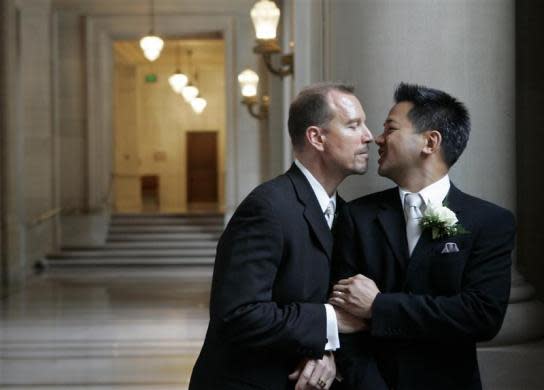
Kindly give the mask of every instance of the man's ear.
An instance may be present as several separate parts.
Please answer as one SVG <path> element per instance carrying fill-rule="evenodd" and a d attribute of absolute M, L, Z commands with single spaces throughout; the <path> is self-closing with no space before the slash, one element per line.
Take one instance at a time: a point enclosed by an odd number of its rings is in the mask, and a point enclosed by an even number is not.
<path fill-rule="evenodd" d="M 423 149 L 423 153 L 430 155 L 431 154 L 436 153 L 441 150 L 442 137 L 441 133 L 436 130 L 430 130 L 425 133 L 425 144 Z"/>
<path fill-rule="evenodd" d="M 324 137 L 323 130 L 321 127 L 315 126 L 311 126 L 306 129 L 306 138 L 309 144 L 317 150 L 322 151 L 324 150 Z"/>

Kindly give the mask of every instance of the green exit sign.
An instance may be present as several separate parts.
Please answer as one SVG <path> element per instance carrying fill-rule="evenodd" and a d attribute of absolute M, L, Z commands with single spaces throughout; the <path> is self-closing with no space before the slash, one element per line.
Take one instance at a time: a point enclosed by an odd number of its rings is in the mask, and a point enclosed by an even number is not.
<path fill-rule="evenodd" d="M 145 82 L 148 83 L 153 83 L 157 82 L 157 75 L 153 73 L 150 73 L 145 75 Z"/>

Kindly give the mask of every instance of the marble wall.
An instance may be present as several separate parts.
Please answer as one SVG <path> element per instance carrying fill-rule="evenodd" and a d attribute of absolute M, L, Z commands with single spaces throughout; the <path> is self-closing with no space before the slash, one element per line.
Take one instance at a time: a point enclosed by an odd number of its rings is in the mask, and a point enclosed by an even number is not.
<path fill-rule="evenodd" d="M 326 35 L 329 41 L 329 78 L 354 82 L 366 113 L 368 126 L 375 135 L 381 134 L 383 122 L 393 102 L 393 92 L 396 85 L 402 81 L 426 85 L 447 91 L 466 103 L 472 118 L 472 132 L 468 147 L 451 172 L 452 179 L 461 189 L 516 211 L 515 90 L 515 49 L 514 0 L 455 1 L 415 0 L 408 1 L 390 0 L 336 0 L 327 2 L 331 20 Z M 349 178 L 342 187 L 342 193 L 351 198 L 390 186 L 390 182 L 377 176 L 377 148 L 373 147 L 369 171 L 365 176 Z"/>

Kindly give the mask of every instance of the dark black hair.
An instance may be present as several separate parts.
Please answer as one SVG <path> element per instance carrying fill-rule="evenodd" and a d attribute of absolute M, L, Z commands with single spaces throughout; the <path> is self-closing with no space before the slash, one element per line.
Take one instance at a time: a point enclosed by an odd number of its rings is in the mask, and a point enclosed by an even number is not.
<path fill-rule="evenodd" d="M 333 117 L 334 113 L 331 109 L 327 94 L 334 90 L 349 94 L 354 94 L 354 86 L 336 82 L 323 82 L 308 86 L 301 91 L 290 105 L 288 123 L 288 129 L 294 149 L 301 148 L 304 144 L 306 129 L 311 126 L 317 126 L 322 127 L 326 126 Z"/>
<path fill-rule="evenodd" d="M 466 147 L 469 138 L 470 130 L 470 118 L 469 113 L 464 104 L 445 92 L 419 85 L 402 83 L 396 89 L 394 97 L 396 103 L 405 102 L 410 102 L 415 106 L 408 112 L 408 117 L 412 123 L 417 132 L 422 132 L 428 130 L 436 130 L 440 132 L 442 136 L 442 149 L 445 162 L 450 167 L 456 162 Z"/>

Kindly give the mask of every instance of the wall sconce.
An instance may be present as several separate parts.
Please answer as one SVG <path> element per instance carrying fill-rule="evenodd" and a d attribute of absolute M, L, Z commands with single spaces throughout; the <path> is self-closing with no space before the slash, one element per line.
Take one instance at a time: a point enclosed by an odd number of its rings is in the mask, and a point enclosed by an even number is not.
<path fill-rule="evenodd" d="M 250 69 L 246 69 L 238 75 L 238 80 L 240 84 L 241 91 L 242 97 L 243 95 L 242 103 L 247 106 L 250 115 L 260 120 L 264 120 L 268 117 L 269 97 L 267 96 L 262 96 L 260 103 L 257 94 L 257 88 L 259 77 L 255 72 Z M 255 111 L 257 107 L 259 111 Z"/>
<path fill-rule="evenodd" d="M 261 54 L 268 69 L 271 73 L 282 78 L 285 76 L 293 74 L 294 69 L 293 67 L 294 57 L 293 53 L 285 54 L 281 55 L 281 67 L 277 69 L 273 67 L 271 60 L 272 54 L 280 53 L 281 51 L 276 35 L 276 31 L 280 16 L 280 11 L 274 2 L 269 0 L 259 0 L 254 6 L 250 13 L 256 33 L 256 45 L 253 50 L 256 54 Z"/>

